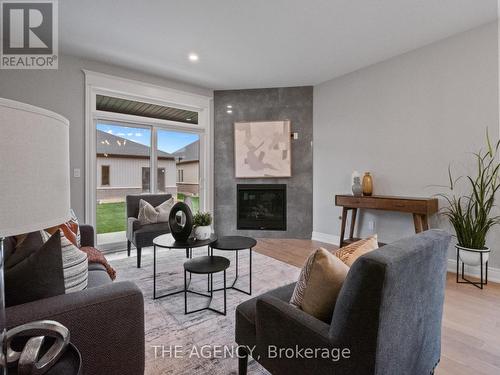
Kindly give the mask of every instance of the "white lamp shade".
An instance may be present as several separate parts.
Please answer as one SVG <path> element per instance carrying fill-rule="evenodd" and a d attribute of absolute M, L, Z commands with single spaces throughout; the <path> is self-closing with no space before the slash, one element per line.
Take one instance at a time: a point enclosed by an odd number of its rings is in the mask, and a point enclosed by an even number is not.
<path fill-rule="evenodd" d="M 63 117 L 50 111 L 15 101 L 0 98 L 0 237 L 4 237 L 26 233 L 62 224 L 68 220 L 70 208 L 69 130 L 69 121 Z"/>

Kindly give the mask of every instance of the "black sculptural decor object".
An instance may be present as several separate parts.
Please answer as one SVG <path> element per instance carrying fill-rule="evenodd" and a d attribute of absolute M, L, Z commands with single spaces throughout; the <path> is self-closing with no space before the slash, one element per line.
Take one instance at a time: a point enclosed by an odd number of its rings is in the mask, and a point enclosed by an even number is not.
<path fill-rule="evenodd" d="M 170 230 L 172 235 L 176 241 L 186 241 L 191 234 L 193 227 L 193 218 L 191 210 L 188 205 L 183 202 L 177 202 L 172 208 L 170 212 L 169 219 L 169 224 Z"/>

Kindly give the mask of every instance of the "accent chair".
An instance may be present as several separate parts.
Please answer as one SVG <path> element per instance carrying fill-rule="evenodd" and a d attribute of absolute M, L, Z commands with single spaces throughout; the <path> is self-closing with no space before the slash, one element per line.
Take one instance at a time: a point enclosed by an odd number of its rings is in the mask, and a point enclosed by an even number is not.
<path fill-rule="evenodd" d="M 447 253 L 451 235 L 439 230 L 430 230 L 382 247 L 358 258 L 351 267 L 337 299 L 330 322 L 321 321 L 288 303 L 296 284 L 286 285 L 240 304 L 236 310 L 236 341 L 239 345 L 239 375 L 246 374 L 249 351 L 244 347 L 256 348 L 251 353 L 254 359 L 274 375 L 313 374 L 342 374 L 413 375 L 432 374 L 440 359 L 441 341 L 441 327 L 447 266 Z M 341 358 L 336 361 L 331 357 L 306 359 L 295 356 L 275 356 L 280 351 L 302 349 L 320 350 L 350 349 L 349 358 Z"/>
<path fill-rule="evenodd" d="M 153 239 L 158 236 L 163 234 L 170 233 L 168 222 L 157 223 L 153 224 L 141 225 L 138 219 L 139 209 L 139 202 L 142 199 L 156 207 L 173 196 L 170 194 L 140 194 L 136 195 L 127 195 L 126 198 L 127 220 L 127 230 L 126 234 L 127 238 L 127 253 L 129 257 L 131 253 L 131 245 L 133 244 L 137 250 L 137 268 L 141 268 L 141 256 L 142 248 L 154 245 L 153 244 Z"/>

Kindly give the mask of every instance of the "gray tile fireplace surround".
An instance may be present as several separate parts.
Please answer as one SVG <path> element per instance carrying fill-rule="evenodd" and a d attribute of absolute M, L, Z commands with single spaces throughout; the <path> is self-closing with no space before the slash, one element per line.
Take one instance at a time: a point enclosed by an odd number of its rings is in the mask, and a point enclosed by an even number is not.
<path fill-rule="evenodd" d="M 312 146 L 313 132 L 313 86 L 300 87 L 214 91 L 214 161 L 215 187 L 214 222 L 216 231 L 220 235 L 240 234 L 260 238 L 311 238 L 312 228 L 313 160 Z M 292 132 L 299 132 L 299 139 L 292 141 L 292 178 L 235 179 L 234 163 L 234 122 L 243 121 L 272 121 L 275 120 L 291 120 Z M 237 184 L 287 184 L 287 231 L 250 230 L 237 230 L 236 223 Z M 232 113 L 227 113 L 227 105 L 232 106 Z"/>

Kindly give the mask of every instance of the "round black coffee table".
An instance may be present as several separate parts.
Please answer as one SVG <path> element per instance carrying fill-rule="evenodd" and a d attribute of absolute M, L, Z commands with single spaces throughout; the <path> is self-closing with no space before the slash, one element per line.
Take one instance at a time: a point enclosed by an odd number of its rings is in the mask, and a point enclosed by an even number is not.
<path fill-rule="evenodd" d="M 171 234 L 166 234 L 156 237 L 153 241 L 154 251 L 153 274 L 153 299 L 157 299 L 182 293 L 185 291 L 183 289 L 172 292 L 158 296 L 156 294 L 156 258 L 157 248 L 178 249 L 186 249 L 186 258 L 192 258 L 193 253 L 193 249 L 210 245 L 218 239 L 213 233 L 210 238 L 206 240 L 196 240 L 191 238 L 186 241 L 176 241 Z"/>
<path fill-rule="evenodd" d="M 252 253 L 253 247 L 255 247 L 258 242 L 254 239 L 249 237 L 239 236 L 225 236 L 220 238 L 211 244 L 209 249 L 212 256 L 213 254 L 213 249 L 225 251 L 236 251 L 236 275 L 234 280 L 232 284 L 228 289 L 233 289 L 251 296 L 252 290 Z M 239 251 L 247 249 L 249 250 L 249 291 L 245 291 L 235 287 L 235 285 L 238 279 L 239 265 Z M 216 289 L 217 291 L 221 289 Z"/>
<path fill-rule="evenodd" d="M 184 288 L 185 310 L 185 315 L 201 311 L 208 310 L 215 312 L 222 315 L 226 315 L 227 306 L 226 299 L 226 269 L 229 267 L 230 263 L 229 259 L 219 256 L 203 256 L 188 260 L 184 264 Z M 223 290 L 224 296 L 224 310 L 221 311 L 214 309 L 210 306 L 213 298 L 213 273 L 223 272 L 224 281 L 223 282 L 224 287 L 219 290 Z M 209 295 L 190 290 L 188 289 L 187 272 L 194 274 L 199 274 L 208 275 L 209 279 Z M 198 309 L 192 311 L 188 311 L 187 304 L 187 293 L 192 293 L 210 298 L 208 306 L 207 307 Z"/>

